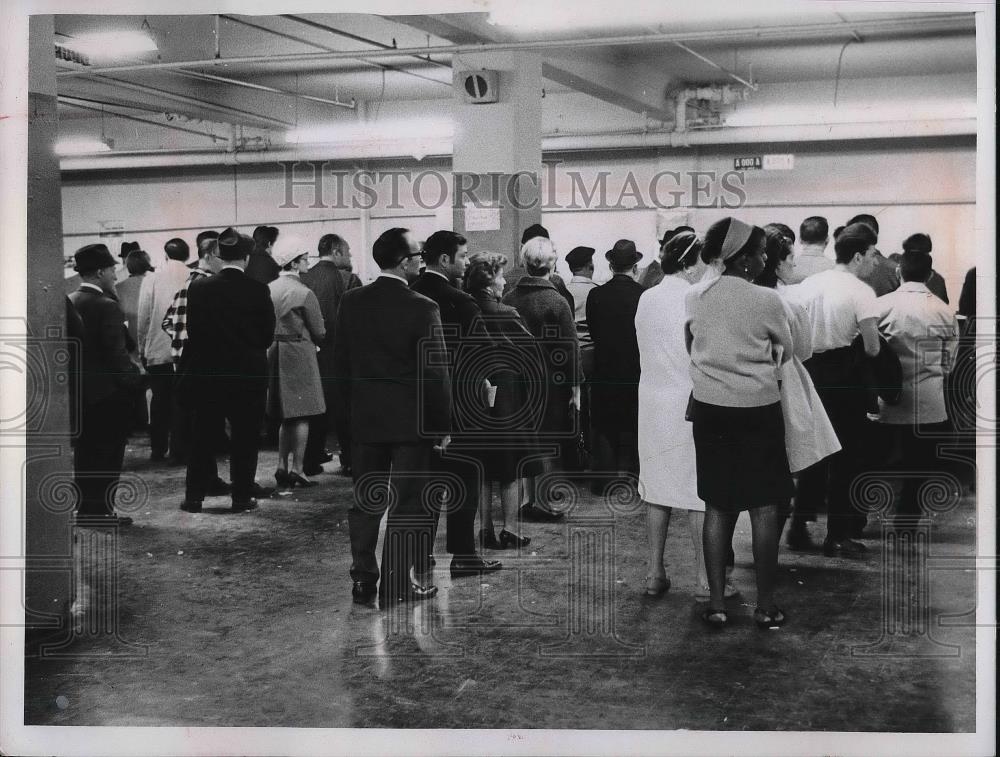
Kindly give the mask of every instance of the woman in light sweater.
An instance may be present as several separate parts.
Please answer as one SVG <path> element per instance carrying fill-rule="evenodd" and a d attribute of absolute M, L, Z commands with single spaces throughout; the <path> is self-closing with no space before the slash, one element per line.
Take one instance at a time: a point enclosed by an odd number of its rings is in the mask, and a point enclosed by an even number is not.
<path fill-rule="evenodd" d="M 786 617 L 772 597 L 777 565 L 780 505 L 792 496 L 793 490 L 786 453 L 777 371 L 779 361 L 790 359 L 794 347 L 786 311 L 777 292 L 752 284 L 765 267 L 765 231 L 730 217 L 711 225 L 704 238 L 702 258 L 719 275 L 709 276 L 686 294 L 686 338 L 691 357 L 692 399 L 691 405 L 699 497 L 706 503 L 703 543 L 711 598 L 702 620 L 718 629 L 729 623 L 724 601 L 726 565 L 738 516 L 744 509 L 750 513 L 758 599 L 753 619 L 761 629 L 781 625 Z"/>

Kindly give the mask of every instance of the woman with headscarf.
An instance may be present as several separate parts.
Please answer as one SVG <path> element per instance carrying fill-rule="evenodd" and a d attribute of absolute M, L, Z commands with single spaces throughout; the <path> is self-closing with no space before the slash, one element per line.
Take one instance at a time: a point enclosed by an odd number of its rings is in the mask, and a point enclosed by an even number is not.
<path fill-rule="evenodd" d="M 713 274 L 689 290 L 686 296 L 686 341 L 691 358 L 692 399 L 691 408 L 696 455 L 698 496 L 707 503 L 703 539 L 711 602 L 701 617 L 712 628 L 723 628 L 730 622 L 724 602 L 726 567 L 739 512 L 749 510 L 757 586 L 757 605 L 753 618 L 761 629 L 779 626 L 787 619 L 773 599 L 777 562 L 780 505 L 792 496 L 793 488 L 785 446 L 777 368 L 793 354 L 792 337 L 785 309 L 777 293 L 751 283 L 763 270 L 765 262 L 765 231 L 732 218 L 725 218 L 710 226 L 703 241 L 702 260 L 713 267 Z"/>

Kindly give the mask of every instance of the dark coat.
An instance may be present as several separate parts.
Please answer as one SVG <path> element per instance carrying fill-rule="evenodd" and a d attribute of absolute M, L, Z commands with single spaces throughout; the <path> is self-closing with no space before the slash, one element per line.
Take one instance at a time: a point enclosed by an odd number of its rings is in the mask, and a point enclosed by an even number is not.
<path fill-rule="evenodd" d="M 80 350 L 86 335 L 84 324 L 72 301 L 67 295 L 65 300 L 66 314 L 66 335 L 68 346 L 68 374 L 70 378 L 68 382 L 68 398 L 71 424 L 71 428 L 75 428 L 80 404 Z"/>
<path fill-rule="evenodd" d="M 896 273 L 896 264 L 883 256 L 880 252 L 876 250 L 874 264 L 868 274 L 864 277 L 858 277 L 874 289 L 876 296 L 881 296 L 896 290 L 899 286 L 899 280 Z"/>
<path fill-rule="evenodd" d="M 526 326 L 515 308 L 502 303 L 492 291 L 485 289 L 472 294 L 481 312 L 478 326 L 491 343 L 489 361 L 481 364 L 488 370 L 486 377 L 496 388 L 496 396 L 483 430 L 495 444 L 491 449 L 481 451 L 478 456 L 484 466 L 485 480 L 509 481 L 517 477 L 535 475 L 541 472 L 541 466 L 537 462 L 524 462 L 524 458 L 540 449 L 535 427 L 544 415 L 543 399 L 546 376 L 536 340 Z"/>
<path fill-rule="evenodd" d="M 301 281 L 315 293 L 319 302 L 326 333 L 324 338 L 318 343 L 321 351 L 317 354 L 321 375 L 331 375 L 333 351 L 336 339 L 336 322 L 338 309 L 344 293 L 348 290 L 362 286 L 361 281 L 355 274 L 338 269 L 331 260 L 320 260 L 308 271 L 300 276 Z"/>
<path fill-rule="evenodd" d="M 926 283 L 927 288 L 940 299 L 947 304 L 949 301 L 945 279 L 936 271 L 932 269 L 931 273 Z"/>
<path fill-rule="evenodd" d="M 429 298 L 439 305 L 442 325 L 445 329 L 445 340 L 450 352 L 453 356 L 462 338 L 471 334 L 476 327 L 476 322 L 480 314 L 480 308 L 473 297 L 435 273 L 424 271 L 410 286 L 412 290 Z"/>
<path fill-rule="evenodd" d="M 524 276 L 511 291 L 503 297 L 502 302 L 516 309 L 530 332 L 537 339 L 541 357 L 544 362 L 547 385 L 545 412 L 541 431 L 565 434 L 572 429 L 571 416 L 568 407 L 571 388 L 583 382 L 583 375 L 578 338 L 572 310 L 565 298 L 561 296 L 551 282 L 543 278 Z"/>
<path fill-rule="evenodd" d="M 380 277 L 372 283 L 346 292 L 341 301 L 336 327 L 338 336 L 334 350 L 334 372 L 345 417 L 349 417 L 354 441 L 361 443 L 414 443 L 439 437 L 451 431 L 451 385 L 447 367 L 441 357 L 447 353 L 441 334 L 441 319 L 437 304 L 407 287 L 405 283 L 390 277 Z"/>
<path fill-rule="evenodd" d="M 640 376 L 640 361 L 635 324 L 635 316 L 644 287 L 627 275 L 617 273 L 613 278 L 590 293 L 587 304 L 587 319 L 594 344 L 595 358 L 594 375 L 589 377 L 591 388 L 591 417 L 595 428 L 607 431 L 638 431 L 638 384 Z"/>
<path fill-rule="evenodd" d="M 575 299 L 569 291 L 560 275 L 553 272 L 548 279 L 559 293 L 564 297 L 569 305 L 571 313 L 575 313 Z M 526 269 L 522 267 L 513 267 L 505 273 L 506 283 L 503 295 L 505 296 L 511 292 L 523 276 L 528 276 Z"/>
<path fill-rule="evenodd" d="M 105 293 L 98 293 L 88 288 L 82 288 L 68 296 L 83 326 L 83 336 L 80 348 L 80 361 L 79 400 L 83 406 L 94 405 L 121 390 L 134 388 L 139 382 L 139 368 L 129 358 L 129 343 L 124 315 L 117 300 Z"/>
<path fill-rule="evenodd" d="M 275 280 L 279 276 L 280 268 L 268 252 L 253 252 L 249 255 L 245 271 L 246 275 L 251 279 L 266 285 Z"/>
<path fill-rule="evenodd" d="M 266 352 L 274 336 L 276 321 L 269 288 L 234 268 L 225 268 L 217 274 L 193 280 L 188 289 L 186 310 L 188 339 L 179 365 L 182 381 L 189 388 L 195 387 L 184 379 L 221 378 L 233 386 L 263 391 L 266 387 L 268 373 Z"/>

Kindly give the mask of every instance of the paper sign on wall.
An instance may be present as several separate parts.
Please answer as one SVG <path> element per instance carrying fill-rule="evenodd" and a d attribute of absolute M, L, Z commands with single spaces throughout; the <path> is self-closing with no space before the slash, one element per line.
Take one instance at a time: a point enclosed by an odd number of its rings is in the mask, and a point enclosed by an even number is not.
<path fill-rule="evenodd" d="M 501 229 L 500 218 L 500 208 L 480 208 L 470 203 L 465 206 L 465 231 L 494 231 Z"/>

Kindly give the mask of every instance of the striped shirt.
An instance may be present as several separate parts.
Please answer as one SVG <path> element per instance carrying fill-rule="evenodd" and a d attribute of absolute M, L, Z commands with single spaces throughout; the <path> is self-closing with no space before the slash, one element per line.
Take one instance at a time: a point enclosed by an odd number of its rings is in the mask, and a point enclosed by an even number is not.
<path fill-rule="evenodd" d="M 169 308 L 161 324 L 162 328 L 171 339 L 171 356 L 175 365 L 179 363 L 185 345 L 188 338 L 186 325 L 187 293 L 191 282 L 198 278 L 212 275 L 206 271 L 196 268 L 191 273 L 183 288 L 177 291 Z"/>

